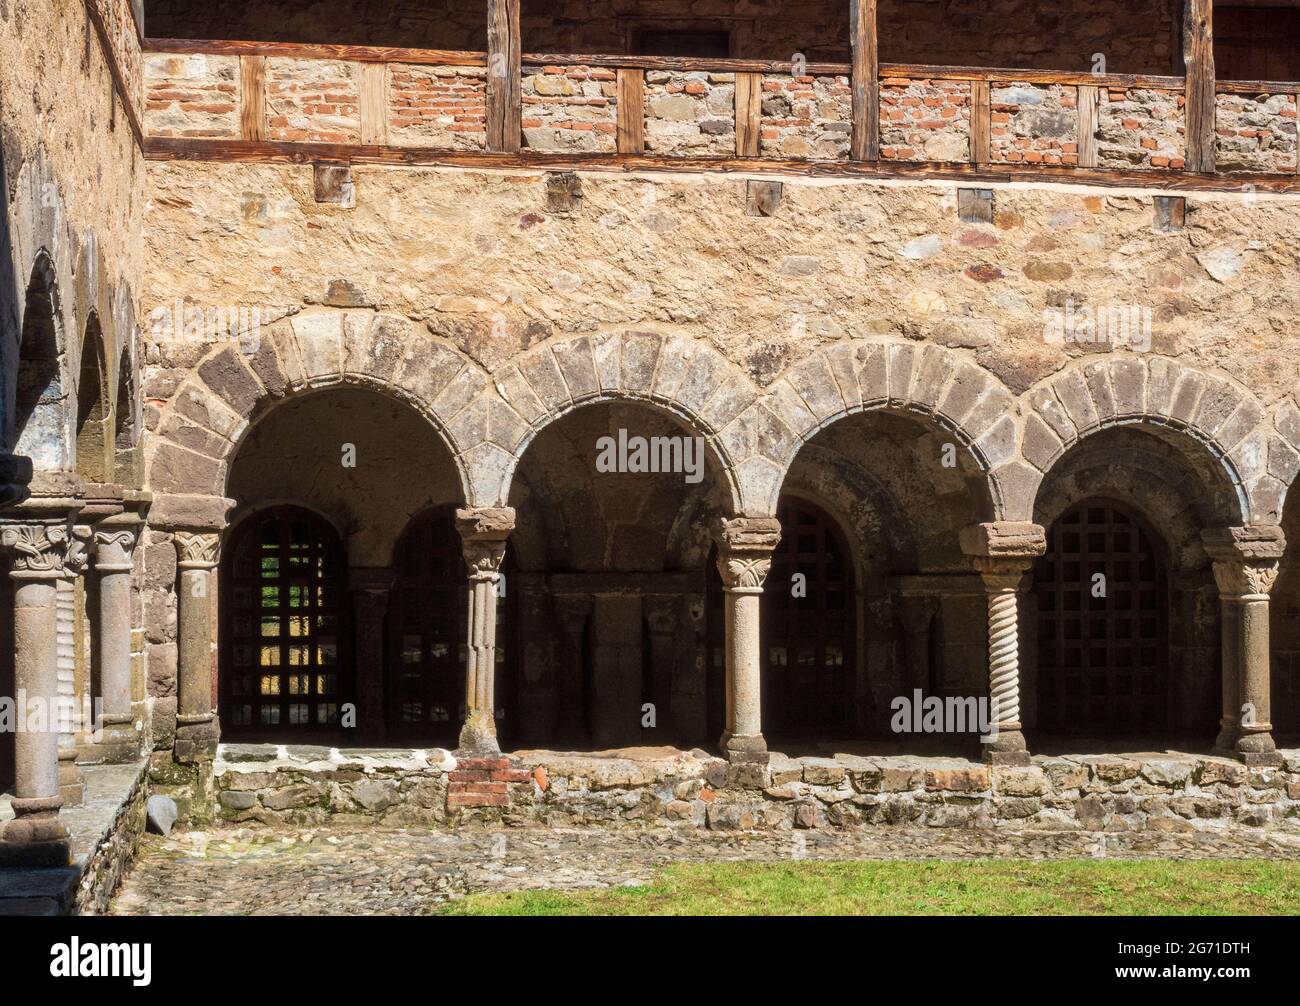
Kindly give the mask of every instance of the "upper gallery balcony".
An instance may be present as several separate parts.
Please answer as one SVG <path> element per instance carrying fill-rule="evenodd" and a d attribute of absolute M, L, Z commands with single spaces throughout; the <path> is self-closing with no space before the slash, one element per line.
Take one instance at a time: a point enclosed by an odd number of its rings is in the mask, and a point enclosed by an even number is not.
<path fill-rule="evenodd" d="M 293 0 L 257 13 L 173 0 L 158 0 L 145 8 L 144 123 L 149 157 L 414 164 L 697 170 L 1089 183 L 1179 189 L 1232 188 L 1298 192 L 1297 99 L 1300 87 L 1300 6 L 1220 5 L 1210 0 L 1067 0 L 1049 5 L 1020 0 L 703 0 L 693 3 L 647 0 L 547 3 L 513 0 L 392 0 L 387 18 L 366 20 L 358 0 Z M 241 40 L 159 37 L 161 30 L 175 35 L 226 34 Z"/>

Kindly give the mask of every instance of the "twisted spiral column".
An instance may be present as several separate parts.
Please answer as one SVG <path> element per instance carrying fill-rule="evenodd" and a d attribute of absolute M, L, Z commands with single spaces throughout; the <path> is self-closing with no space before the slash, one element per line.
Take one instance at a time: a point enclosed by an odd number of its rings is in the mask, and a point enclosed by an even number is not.
<path fill-rule="evenodd" d="M 1020 715 L 1018 613 L 1018 601 L 1015 583 L 1008 586 L 1000 586 L 991 592 L 989 598 L 989 674 L 993 721 L 999 730 L 1021 730 Z"/>

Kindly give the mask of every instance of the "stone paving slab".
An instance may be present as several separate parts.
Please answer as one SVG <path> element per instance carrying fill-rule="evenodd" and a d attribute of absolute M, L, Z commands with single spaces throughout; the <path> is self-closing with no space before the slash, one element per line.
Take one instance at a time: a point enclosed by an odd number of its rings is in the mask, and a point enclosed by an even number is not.
<path fill-rule="evenodd" d="M 827 860 L 1136 858 L 1195 859 L 1300 858 L 1300 833 L 1237 829 L 1227 832 L 1101 834 L 967 829 L 945 830 L 900 827 L 867 831 L 750 832 L 728 833 L 675 829 L 633 831 L 517 829 L 429 830 L 218 828 L 142 839 L 140 856 L 108 910 L 110 915 L 400 915 L 433 913 L 450 900 L 472 893 L 543 889 L 576 890 L 647 883 L 659 867 L 676 862 Z"/>

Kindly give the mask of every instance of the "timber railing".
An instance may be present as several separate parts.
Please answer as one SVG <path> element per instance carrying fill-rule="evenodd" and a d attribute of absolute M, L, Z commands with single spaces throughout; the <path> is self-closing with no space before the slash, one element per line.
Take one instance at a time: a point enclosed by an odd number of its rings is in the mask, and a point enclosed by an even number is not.
<path fill-rule="evenodd" d="M 1187 77 L 879 64 L 865 82 L 857 64 L 542 53 L 516 55 L 518 74 L 494 74 L 488 53 L 345 46 L 218 41 L 148 40 L 144 68 L 146 151 L 153 158 L 347 161 L 356 163 L 574 166 L 966 177 L 1073 179 L 1091 183 L 1179 188 L 1256 188 L 1300 193 L 1296 136 L 1298 83 L 1215 81 L 1208 122 L 1189 127 Z"/>

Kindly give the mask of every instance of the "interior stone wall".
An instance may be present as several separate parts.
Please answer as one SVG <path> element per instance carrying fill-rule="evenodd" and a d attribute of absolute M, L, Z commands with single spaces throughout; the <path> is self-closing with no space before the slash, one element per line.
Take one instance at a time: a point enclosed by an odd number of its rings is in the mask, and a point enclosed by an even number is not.
<path fill-rule="evenodd" d="M 1173 73 L 1175 56 L 1181 57 L 1176 4 L 1171 0 L 1126 3 L 1121 0 L 1065 0 L 1047 5 L 1021 0 L 880 0 L 878 18 L 881 60 L 895 62 L 1084 70 L 1094 67 L 1094 54 L 1103 53 L 1110 72 Z M 616 0 L 602 2 L 523 0 L 522 23 L 524 51 L 617 54 L 631 51 L 632 33 L 639 27 L 729 31 L 733 56 L 785 60 L 802 51 L 812 61 L 848 61 L 848 0 L 706 0 L 686 5 L 666 0 Z M 484 5 L 478 0 L 290 0 L 269 9 L 233 0 L 148 0 L 145 15 L 152 37 L 232 38 L 480 50 L 486 46 Z"/>

